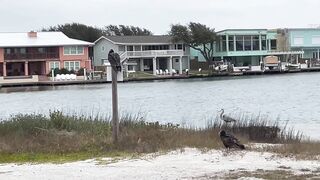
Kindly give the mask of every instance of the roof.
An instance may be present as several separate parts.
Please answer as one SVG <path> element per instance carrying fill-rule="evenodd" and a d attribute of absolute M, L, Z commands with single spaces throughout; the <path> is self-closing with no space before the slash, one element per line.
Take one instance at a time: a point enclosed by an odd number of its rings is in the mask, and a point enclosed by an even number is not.
<path fill-rule="evenodd" d="M 0 47 L 36 47 L 55 46 L 59 46 L 76 45 L 80 45 L 91 46 L 95 44 L 88 42 L 80 40 L 73 39 L 68 37 L 64 34 L 61 32 L 37 32 L 37 37 L 30 37 L 28 36 L 28 32 L 25 32 L 21 33 L 0 33 Z"/>
<path fill-rule="evenodd" d="M 153 35 L 149 36 L 103 36 L 101 37 L 93 43 L 96 43 L 102 39 L 105 39 L 110 41 L 115 44 L 172 44 L 172 37 L 168 35 Z"/>
<path fill-rule="evenodd" d="M 267 29 L 224 29 L 226 30 L 222 30 L 215 33 L 219 33 L 231 31 L 237 31 L 241 32 L 246 31 L 267 31 Z"/>

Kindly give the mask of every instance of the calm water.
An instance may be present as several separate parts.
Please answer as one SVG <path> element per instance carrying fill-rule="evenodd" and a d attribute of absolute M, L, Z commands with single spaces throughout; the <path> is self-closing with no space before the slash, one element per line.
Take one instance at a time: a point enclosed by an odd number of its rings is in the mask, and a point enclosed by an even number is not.
<path fill-rule="evenodd" d="M 195 126 L 205 126 L 209 118 L 217 116 L 217 110 L 224 108 L 227 114 L 235 115 L 235 113 L 256 114 L 266 115 L 271 119 L 279 121 L 284 124 L 288 121 L 289 126 L 302 131 L 313 138 L 320 139 L 320 73 L 294 74 L 241 77 L 235 77 L 208 79 L 172 80 L 151 82 L 127 83 L 123 83 L 119 84 L 119 95 L 120 111 L 123 112 L 136 114 L 139 112 L 145 114 L 147 120 L 152 121 L 171 122 Z M 0 89 L 0 117 L 4 118 L 16 113 L 48 113 L 49 109 L 61 109 L 68 112 L 72 112 L 89 114 L 94 113 L 107 113 L 111 112 L 111 84 L 100 84 L 98 85 L 62 86 L 58 87 L 32 87 L 4 88 Z"/>

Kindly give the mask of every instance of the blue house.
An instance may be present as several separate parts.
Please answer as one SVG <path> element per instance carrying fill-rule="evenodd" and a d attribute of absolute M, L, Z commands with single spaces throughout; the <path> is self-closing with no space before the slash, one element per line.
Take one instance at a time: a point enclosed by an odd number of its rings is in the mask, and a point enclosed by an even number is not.
<path fill-rule="evenodd" d="M 303 58 L 305 59 L 309 59 L 313 61 L 319 61 L 320 59 L 320 29 L 308 28 L 302 28 L 298 29 L 288 29 L 289 41 L 290 49 L 295 50 L 302 50 L 304 53 L 302 57 Z"/>

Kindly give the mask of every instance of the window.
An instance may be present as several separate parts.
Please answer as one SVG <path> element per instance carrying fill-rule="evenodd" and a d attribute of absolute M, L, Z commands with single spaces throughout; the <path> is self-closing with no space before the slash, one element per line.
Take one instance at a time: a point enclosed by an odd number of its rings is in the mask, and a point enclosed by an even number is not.
<path fill-rule="evenodd" d="M 38 48 L 38 52 L 41 53 L 45 53 L 45 48 Z"/>
<path fill-rule="evenodd" d="M 26 48 L 20 48 L 20 53 L 22 54 L 26 54 Z"/>
<path fill-rule="evenodd" d="M 177 47 L 178 50 L 182 50 L 183 48 L 182 44 L 178 44 Z"/>
<path fill-rule="evenodd" d="M 236 50 L 239 51 L 243 51 L 244 49 L 244 45 L 243 38 L 245 37 L 241 36 L 236 36 Z"/>
<path fill-rule="evenodd" d="M 294 45 L 303 45 L 304 43 L 304 38 L 302 37 L 294 37 L 293 42 Z"/>
<path fill-rule="evenodd" d="M 271 42 L 271 50 L 277 50 L 277 40 L 274 39 L 274 40 L 269 41 Z"/>
<path fill-rule="evenodd" d="M 65 46 L 64 49 L 64 55 L 79 55 L 83 54 L 84 50 L 83 46 Z"/>
<path fill-rule="evenodd" d="M 56 61 L 54 62 L 49 62 L 49 66 L 51 70 L 54 69 L 58 68 L 59 70 L 60 68 L 60 62 Z"/>
<path fill-rule="evenodd" d="M 244 50 L 247 51 L 251 51 L 252 50 L 251 43 L 251 36 L 244 36 Z"/>
<path fill-rule="evenodd" d="M 11 54 L 11 50 L 12 49 L 9 48 L 5 49 L 5 54 Z"/>
<path fill-rule="evenodd" d="M 259 36 L 252 36 L 252 42 L 253 50 L 260 50 Z"/>
<path fill-rule="evenodd" d="M 127 46 L 127 51 L 133 51 L 133 46 Z"/>
<path fill-rule="evenodd" d="M 267 50 L 267 47 L 266 49 L 267 45 L 266 37 L 264 34 L 262 37 L 261 35 L 262 48 L 260 49 L 264 50 Z"/>
<path fill-rule="evenodd" d="M 221 36 L 220 39 L 222 48 L 221 46 L 221 49 L 222 51 L 226 51 L 226 36 Z"/>
<path fill-rule="evenodd" d="M 320 36 L 313 36 L 312 39 L 312 44 L 315 45 L 319 45 L 320 43 Z"/>
<path fill-rule="evenodd" d="M 229 36 L 228 39 L 229 47 L 229 51 L 234 51 L 234 36 Z"/>
<path fill-rule="evenodd" d="M 80 61 L 65 61 L 64 64 L 64 68 L 70 71 L 73 70 L 78 71 L 80 68 Z"/>
<path fill-rule="evenodd" d="M 315 59 L 319 59 L 320 57 L 318 57 L 318 51 L 314 51 L 313 54 L 313 58 Z"/>

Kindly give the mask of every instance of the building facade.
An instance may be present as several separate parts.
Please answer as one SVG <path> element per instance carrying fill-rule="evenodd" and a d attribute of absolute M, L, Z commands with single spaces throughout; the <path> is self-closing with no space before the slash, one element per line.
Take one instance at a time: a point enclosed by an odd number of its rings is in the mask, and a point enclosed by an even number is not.
<path fill-rule="evenodd" d="M 318 62 L 319 64 L 320 58 L 320 30 L 318 27 L 317 29 L 311 28 L 301 28 L 299 29 L 287 29 L 287 37 L 288 35 L 290 49 L 295 50 L 300 50 L 304 52 L 302 58 L 307 60 L 311 60 L 313 62 Z"/>
<path fill-rule="evenodd" d="M 308 61 L 311 62 L 310 66 L 315 65 L 319 63 L 320 53 L 320 29 L 300 28 L 302 29 L 234 29 L 230 29 L 217 32 L 217 40 L 215 45 L 214 60 L 219 61 L 229 62 L 234 65 L 235 69 L 240 68 L 244 68 L 254 70 L 261 70 L 261 64 L 265 64 L 265 58 L 270 56 L 273 57 L 277 57 L 280 66 L 283 64 L 302 64 Z M 193 57 L 198 57 L 199 61 L 204 61 L 204 59 L 198 51 L 191 49 L 191 53 Z"/>
<path fill-rule="evenodd" d="M 108 52 L 112 49 L 120 55 L 121 61 L 124 65 L 127 72 L 141 71 L 145 71 L 157 75 L 157 72 L 166 71 L 171 75 L 174 71 L 182 75 L 183 71 L 189 68 L 189 61 L 190 49 L 182 43 L 172 43 L 170 36 L 110 36 L 104 37 L 104 36 L 95 41 L 94 50 L 94 66 L 103 66 L 107 59 Z"/>
<path fill-rule="evenodd" d="M 65 68 L 70 71 L 72 70 L 77 71 L 81 68 L 91 69 L 91 61 L 88 54 L 88 47 L 94 45 L 91 43 L 69 38 L 61 32 L 28 32 L 26 33 L 0 33 L 0 83 L 11 82 L 9 81 L 20 82 L 26 82 L 46 80 L 47 75 L 55 68 Z"/>

